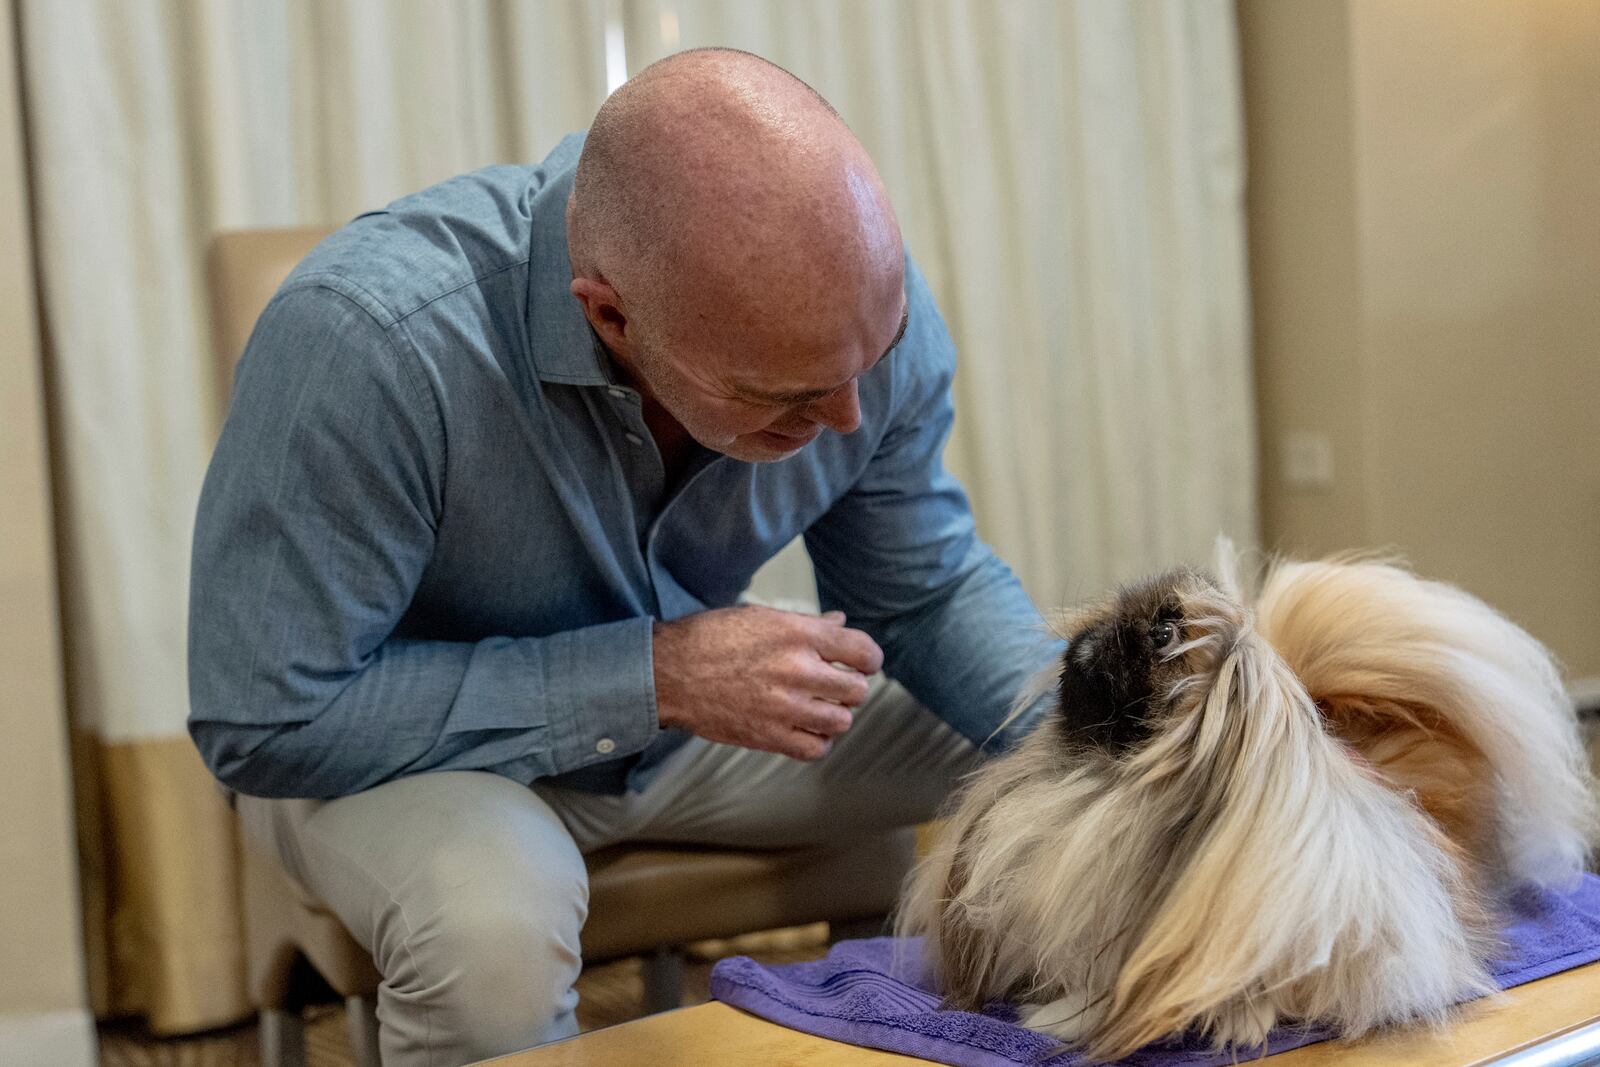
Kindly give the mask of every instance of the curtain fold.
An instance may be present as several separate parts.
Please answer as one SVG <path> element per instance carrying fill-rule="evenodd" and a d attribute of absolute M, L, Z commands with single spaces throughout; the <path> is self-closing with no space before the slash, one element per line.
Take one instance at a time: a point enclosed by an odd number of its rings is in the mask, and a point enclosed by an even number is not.
<path fill-rule="evenodd" d="M 227 390 L 212 353 L 203 253 L 215 232 L 242 227 L 334 224 L 447 176 L 490 163 L 538 160 L 562 133 L 585 126 L 605 95 L 607 14 L 618 15 L 631 71 L 682 46 L 719 43 L 760 52 L 811 82 L 838 107 L 876 159 L 962 353 L 950 463 L 971 490 L 980 527 L 1046 609 L 1178 558 L 1201 558 L 1216 532 L 1256 543 L 1254 449 L 1248 373 L 1238 73 L 1232 6 L 1225 0 L 1006 0 L 810 0 L 12 0 L 21 28 L 40 282 L 50 364 L 69 691 L 77 735 L 87 920 L 97 1011 L 144 1014 L 157 1032 L 211 1027 L 245 1015 L 232 820 L 184 735 L 188 547 L 195 502 Z M 806 561 L 790 556 L 763 582 L 766 595 L 810 596 Z"/>
<path fill-rule="evenodd" d="M 143 1013 L 156 1031 L 178 1032 L 218 1025 L 246 1015 L 232 818 L 184 733 L 188 549 L 197 493 L 229 386 L 214 369 L 204 267 L 207 242 L 219 231 L 244 227 L 333 224 L 453 174 L 492 163 L 537 161 L 564 133 L 585 126 L 604 96 L 603 0 L 433 3 L 422 0 L 15 0 L 24 58 L 34 212 L 53 393 L 69 692 L 75 727 L 91 984 L 99 1014 Z"/>

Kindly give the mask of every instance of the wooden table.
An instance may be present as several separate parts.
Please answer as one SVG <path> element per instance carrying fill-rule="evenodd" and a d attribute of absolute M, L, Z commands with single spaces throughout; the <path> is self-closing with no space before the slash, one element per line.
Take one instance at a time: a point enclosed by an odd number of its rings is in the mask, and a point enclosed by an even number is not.
<path fill-rule="evenodd" d="M 498 1067 L 621 1067 L 638 1064 L 648 1067 L 885 1067 L 925 1063 L 919 1059 L 862 1048 L 802 1034 L 714 1002 L 649 1017 L 490 1061 Z M 1440 1032 L 1402 1031 L 1355 1043 L 1323 1043 L 1248 1062 L 1280 1067 L 1469 1067 L 1600 1019 L 1600 967 L 1600 962 L 1515 988 L 1500 997 L 1471 1004 L 1452 1025 Z"/>

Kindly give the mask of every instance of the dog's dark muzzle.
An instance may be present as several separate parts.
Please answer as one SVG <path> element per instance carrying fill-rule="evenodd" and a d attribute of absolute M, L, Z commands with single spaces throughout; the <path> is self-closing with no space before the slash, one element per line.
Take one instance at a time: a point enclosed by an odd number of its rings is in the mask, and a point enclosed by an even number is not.
<path fill-rule="evenodd" d="M 1064 655 L 1059 687 L 1059 718 L 1063 739 L 1076 746 L 1091 746 L 1115 752 L 1126 751 L 1148 738 L 1151 733 L 1147 713 L 1150 688 L 1147 670 L 1142 663 L 1130 662 L 1122 656 L 1116 634 L 1092 630 L 1076 636 Z"/>

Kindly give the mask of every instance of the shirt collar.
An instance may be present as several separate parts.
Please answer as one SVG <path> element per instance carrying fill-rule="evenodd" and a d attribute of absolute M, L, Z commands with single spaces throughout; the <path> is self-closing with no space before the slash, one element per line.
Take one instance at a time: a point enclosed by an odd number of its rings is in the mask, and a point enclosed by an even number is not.
<path fill-rule="evenodd" d="M 541 166 L 547 176 L 545 182 L 531 194 L 530 211 L 532 229 L 529 260 L 528 329 L 529 357 L 536 375 L 541 381 L 582 386 L 602 386 L 611 384 L 608 368 L 609 360 L 569 287 L 572 278 L 565 223 L 566 203 L 573 184 L 581 136 L 567 137 Z"/>

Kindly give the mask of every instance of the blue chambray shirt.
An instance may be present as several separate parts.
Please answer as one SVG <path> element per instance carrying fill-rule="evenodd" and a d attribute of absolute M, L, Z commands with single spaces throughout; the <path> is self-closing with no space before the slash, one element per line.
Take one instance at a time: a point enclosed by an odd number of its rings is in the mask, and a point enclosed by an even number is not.
<path fill-rule="evenodd" d="M 952 419 L 953 345 L 922 277 L 908 261 L 909 330 L 895 352 L 859 380 L 862 426 L 848 436 L 828 432 L 788 460 L 754 465 L 699 449 L 680 485 L 670 492 L 635 391 L 622 383 L 571 293 L 564 211 L 583 138 L 572 135 L 536 167 L 496 166 L 450 180 L 356 219 L 321 243 L 292 273 L 262 313 L 237 370 L 232 405 L 203 486 L 195 532 L 189 629 L 190 732 L 210 768 L 226 785 L 253 795 L 333 797 L 424 770 L 485 769 L 525 782 L 552 776 L 594 790 L 639 789 L 685 734 L 659 728 L 652 681 L 651 622 L 733 604 L 759 566 L 803 532 L 825 609 L 839 609 L 883 646 L 887 672 L 974 743 L 989 741 L 1023 682 L 1057 651 L 1011 571 L 977 539 L 965 494 L 940 463 Z"/>

